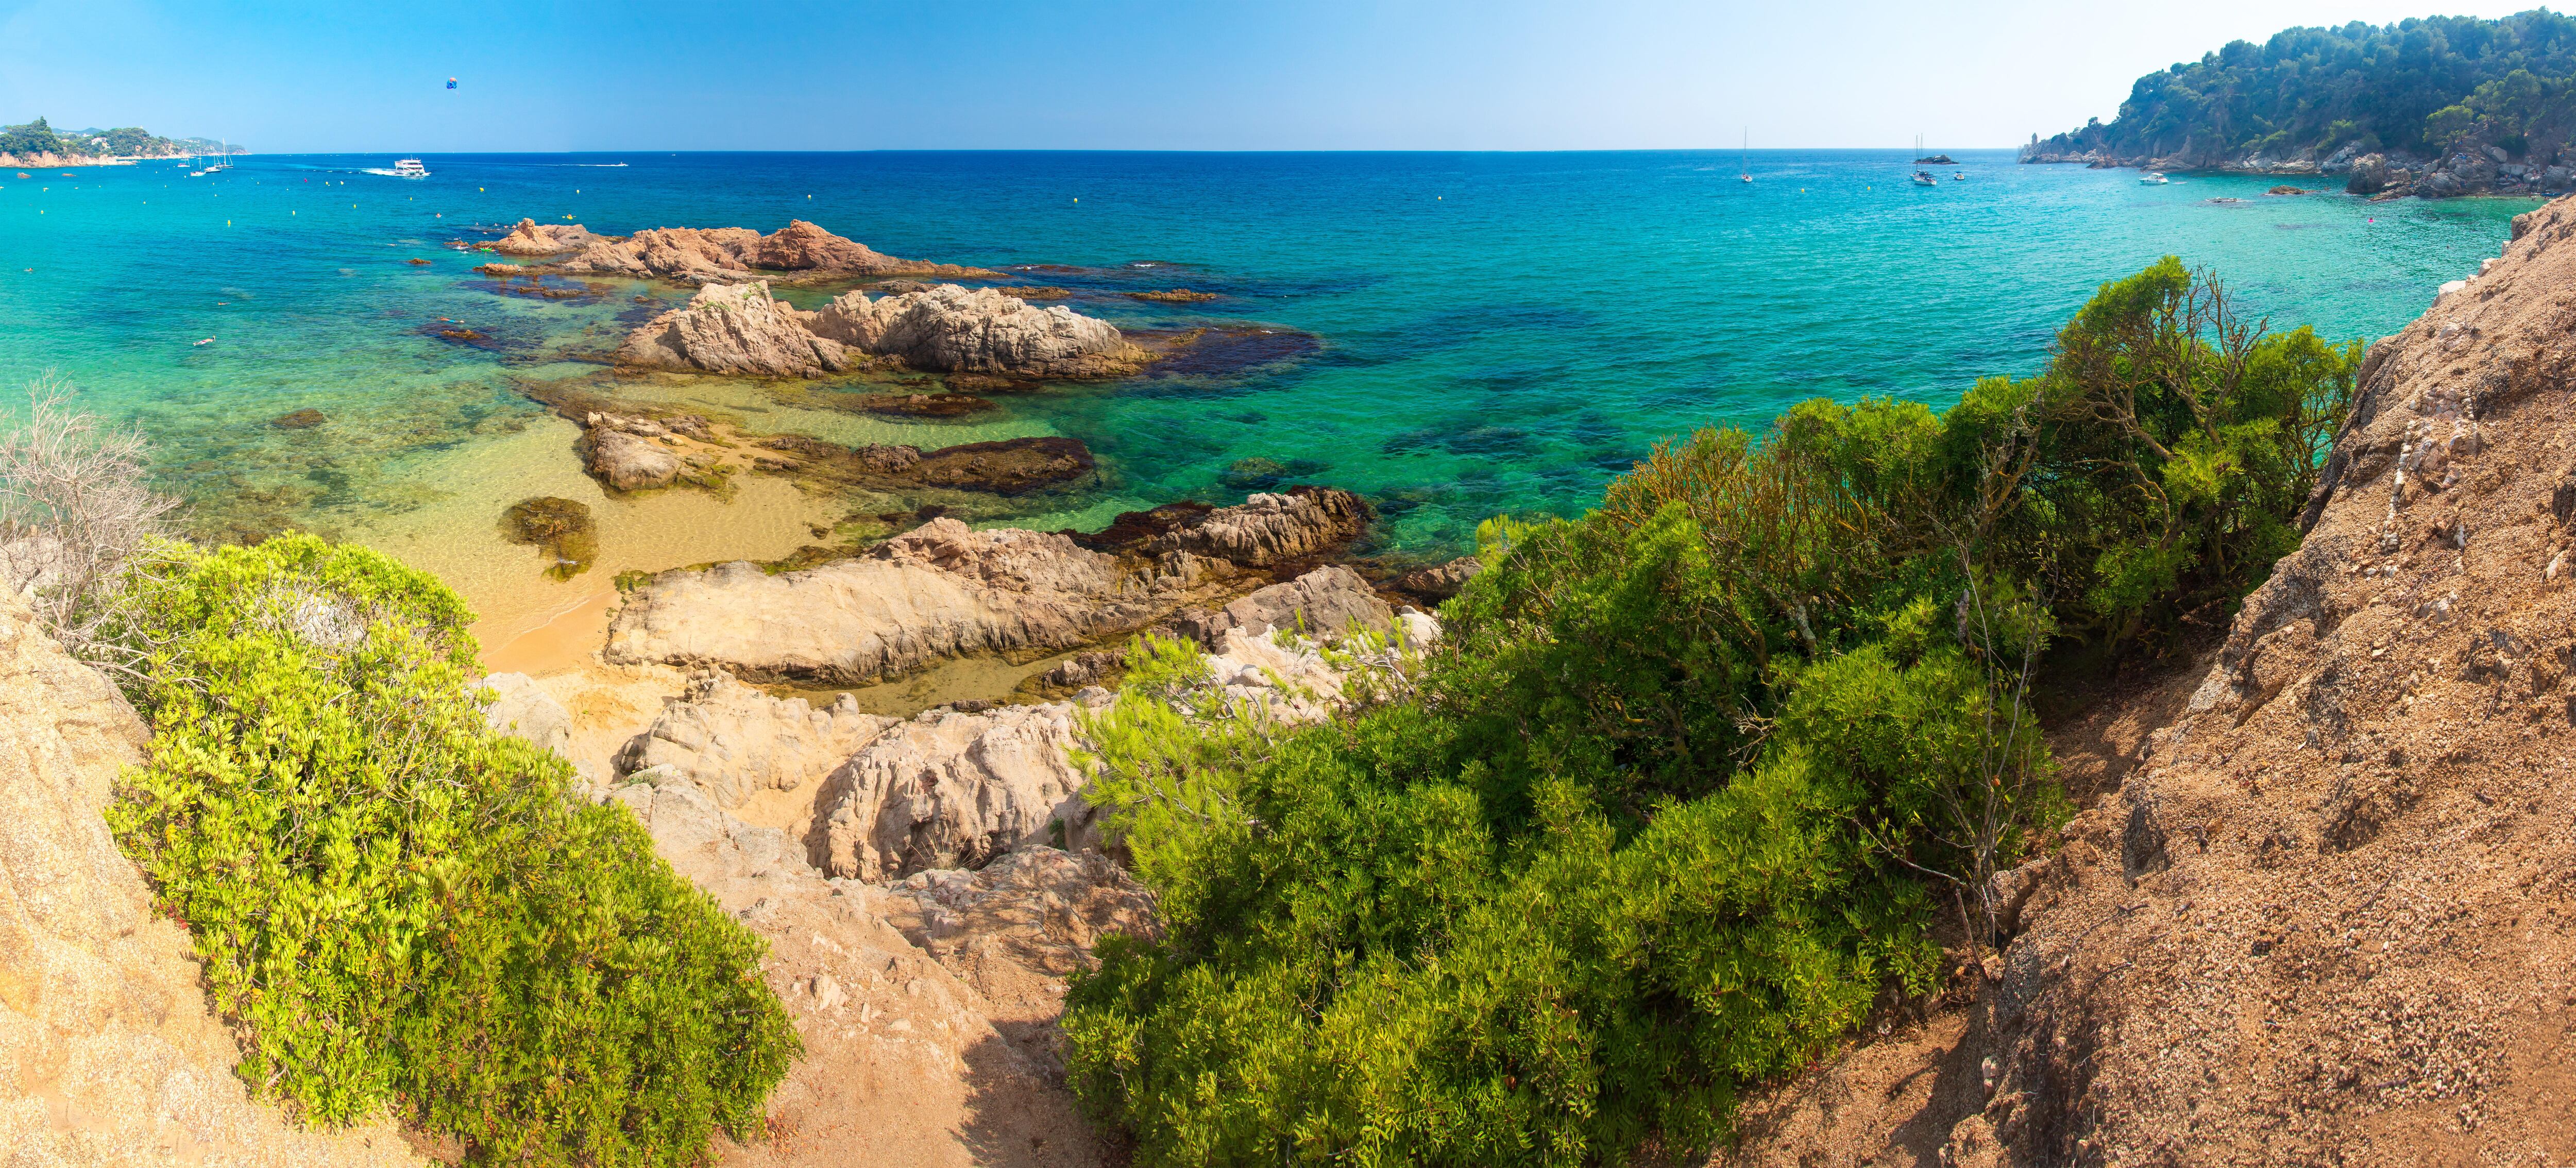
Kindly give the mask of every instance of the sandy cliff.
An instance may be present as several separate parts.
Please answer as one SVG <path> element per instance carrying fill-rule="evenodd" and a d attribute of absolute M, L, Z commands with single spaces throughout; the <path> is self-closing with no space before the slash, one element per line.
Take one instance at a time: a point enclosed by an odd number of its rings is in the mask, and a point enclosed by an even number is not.
<path fill-rule="evenodd" d="M 2200 663 L 2120 697 L 2054 736 L 2089 804 L 2047 856 L 2010 875 L 2022 926 L 1965 1006 L 1888 1024 L 1857 1048 L 1751 1104 L 1733 1164 L 2565 1164 L 2576 1155 L 2576 781 L 2568 749 L 2576 740 L 2576 554 L 2576 200 L 2562 200 L 2517 219 L 2513 241 L 2482 275 L 2447 287 L 2421 319 L 2371 350 L 2353 418 L 2336 444 L 2305 542 L 2244 605 L 2224 643 Z"/>

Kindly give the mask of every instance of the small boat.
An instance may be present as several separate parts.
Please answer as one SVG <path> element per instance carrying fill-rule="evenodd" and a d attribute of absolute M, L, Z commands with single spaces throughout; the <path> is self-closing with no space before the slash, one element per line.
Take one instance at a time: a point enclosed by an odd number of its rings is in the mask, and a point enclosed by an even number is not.
<path fill-rule="evenodd" d="M 2149 171 L 2144 173 L 2139 177 L 2138 182 L 2144 185 L 2165 185 L 2169 183 L 2169 179 L 2162 173 Z"/>
<path fill-rule="evenodd" d="M 1743 141 L 1740 147 L 1740 181 L 1747 184 L 1752 182 L 1749 172 L 1749 127 L 1745 129 Z"/>
<path fill-rule="evenodd" d="M 391 174 L 395 177 L 404 178 L 427 178 L 430 174 L 419 159 L 414 158 L 398 159 Z"/>
<path fill-rule="evenodd" d="M 1952 181 L 1957 182 L 1965 181 L 1966 175 L 1962 172 L 1955 172 Z"/>
<path fill-rule="evenodd" d="M 1914 185 L 1929 187 L 1936 185 L 1937 180 L 1927 171 L 1919 170 L 1913 173 L 1911 180 Z"/>

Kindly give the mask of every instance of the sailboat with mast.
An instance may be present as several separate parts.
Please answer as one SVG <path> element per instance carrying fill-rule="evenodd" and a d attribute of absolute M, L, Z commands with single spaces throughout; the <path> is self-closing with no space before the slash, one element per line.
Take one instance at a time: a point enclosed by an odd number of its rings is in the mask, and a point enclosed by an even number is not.
<path fill-rule="evenodd" d="M 1746 127 L 1740 149 L 1740 181 L 1747 184 L 1752 182 L 1749 172 L 1749 127 Z"/>

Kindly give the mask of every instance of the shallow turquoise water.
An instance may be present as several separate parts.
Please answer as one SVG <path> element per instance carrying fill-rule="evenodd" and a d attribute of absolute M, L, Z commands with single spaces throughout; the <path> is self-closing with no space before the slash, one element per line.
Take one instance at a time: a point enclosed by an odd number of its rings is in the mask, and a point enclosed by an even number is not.
<path fill-rule="evenodd" d="M 1912 187 L 1896 152 L 1762 152 L 1742 184 L 1735 154 L 785 154 L 430 157 L 424 182 L 369 175 L 389 157 L 255 156 L 212 178 L 161 165 L 0 176 L 0 386 L 53 367 L 81 384 L 93 409 L 139 420 L 156 439 L 164 482 L 192 497 L 210 523 L 332 525 L 422 502 L 404 466 L 495 440 L 533 416 L 511 379 L 589 375 L 570 359 L 608 347 L 639 312 L 630 286 L 599 302 L 546 302 L 495 295 L 448 239 L 479 240 L 523 215 L 616 233 L 660 225 L 777 227 L 800 216 L 895 255 L 990 265 L 1067 264 L 1087 270 L 1031 278 L 1101 292 L 1074 304 L 1130 327 L 1245 322 L 1313 335 L 1313 349 L 1243 370 L 1181 371 L 1009 399 L 1002 417 L 970 426 L 839 423 L 837 435 L 941 444 L 1011 433 L 1066 432 L 1101 454 L 1112 489 L 1038 521 L 1084 521 L 1181 497 L 1232 500 L 1219 475 L 1237 458 L 1267 457 L 1378 498 L 1394 549 L 1436 553 L 1495 511 L 1577 511 L 1656 439 L 1707 424 L 1757 425 L 1794 399 L 1892 393 L 1945 405 L 1978 376 L 2038 368 L 2056 326 L 2102 282 L 2171 252 L 2216 267 L 2258 311 L 2338 337 L 2386 334 L 2421 312 L 2437 286 L 2498 251 L 2523 200 L 2370 203 L 2342 195 L 2264 197 L 2273 180 L 2210 177 L 2144 188 L 2131 172 L 2012 165 L 2008 152 L 1964 155 L 1934 189 Z M 309 405 L 333 416 L 327 439 L 269 428 L 266 418 Z M 1204 305 L 1146 305 L 1115 293 L 1179 285 L 1225 295 Z M 446 317 L 496 337 L 496 350 L 459 346 L 424 334 Z"/>

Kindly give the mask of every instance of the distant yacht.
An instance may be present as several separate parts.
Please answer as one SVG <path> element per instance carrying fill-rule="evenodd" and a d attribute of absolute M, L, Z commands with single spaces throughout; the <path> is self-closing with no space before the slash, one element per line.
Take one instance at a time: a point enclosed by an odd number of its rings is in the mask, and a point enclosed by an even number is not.
<path fill-rule="evenodd" d="M 406 178 L 426 178 L 430 174 L 419 159 L 414 158 L 398 159 L 391 174 L 395 177 Z"/>
<path fill-rule="evenodd" d="M 1748 184 L 1752 182 L 1749 172 L 1749 126 L 1744 132 L 1744 137 L 1740 149 L 1740 181 Z"/>
<path fill-rule="evenodd" d="M 1937 181 L 1933 175 L 1926 171 L 1919 170 L 1913 173 L 1911 181 L 1915 185 L 1928 187 L 1936 185 Z"/>
<path fill-rule="evenodd" d="M 2169 183 L 2169 179 L 2162 173 L 2149 171 L 2144 173 L 2139 177 L 2138 182 L 2145 185 L 2164 185 Z"/>

